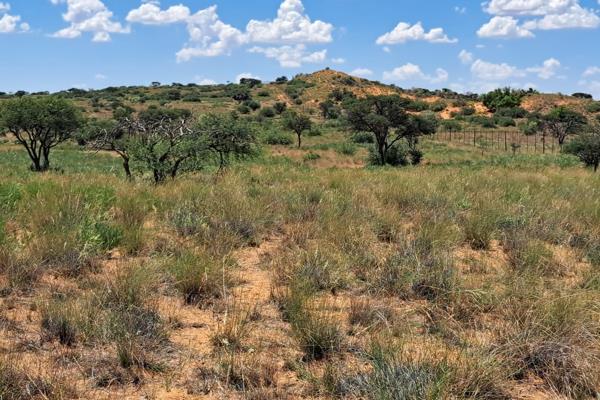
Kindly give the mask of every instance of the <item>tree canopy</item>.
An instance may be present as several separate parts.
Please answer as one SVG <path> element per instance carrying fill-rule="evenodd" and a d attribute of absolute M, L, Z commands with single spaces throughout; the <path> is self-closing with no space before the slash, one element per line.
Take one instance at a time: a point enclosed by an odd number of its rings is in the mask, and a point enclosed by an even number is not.
<path fill-rule="evenodd" d="M 50 166 L 50 153 L 53 148 L 72 137 L 75 132 L 82 126 L 83 118 L 79 109 L 68 100 L 52 96 L 37 97 L 23 96 L 4 102 L 0 107 L 0 127 L 3 133 L 9 132 L 14 135 L 17 141 L 25 148 L 32 163 L 32 171 L 47 171 Z"/>
<path fill-rule="evenodd" d="M 433 134 L 437 128 L 437 121 L 433 119 L 410 115 L 405 110 L 407 105 L 410 101 L 393 94 L 392 96 L 374 96 L 354 101 L 348 106 L 347 119 L 354 131 L 361 132 L 371 132 L 374 136 L 380 165 L 388 164 L 388 156 L 391 149 L 404 139 L 412 152 L 417 152 L 418 138 L 423 135 Z"/>

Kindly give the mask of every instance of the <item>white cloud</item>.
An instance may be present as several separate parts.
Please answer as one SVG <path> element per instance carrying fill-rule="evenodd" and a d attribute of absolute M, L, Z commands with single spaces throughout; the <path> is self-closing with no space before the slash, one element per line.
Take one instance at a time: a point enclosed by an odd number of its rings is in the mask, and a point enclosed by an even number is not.
<path fill-rule="evenodd" d="M 600 18 L 594 10 L 582 7 L 579 0 L 492 0 L 483 4 L 484 11 L 496 16 L 479 30 L 483 33 L 490 31 L 488 35 L 479 35 L 483 37 L 497 37 L 516 38 L 529 37 L 533 35 L 532 30 L 547 30 L 577 28 L 595 28 L 600 27 Z M 503 18 L 494 22 L 498 29 L 492 30 L 492 22 L 498 18 Z M 520 22 L 520 18 L 530 18 L 524 22 Z M 501 25 L 506 29 L 501 29 Z"/>
<path fill-rule="evenodd" d="M 518 68 L 505 63 L 495 64 L 478 59 L 471 65 L 471 73 L 478 79 L 486 81 L 504 81 L 510 78 L 521 77 L 526 76 L 525 72 L 518 69 Z"/>
<path fill-rule="evenodd" d="M 187 46 L 180 50 L 177 54 L 177 61 L 188 61 L 195 57 L 212 57 L 230 53 L 232 49 L 247 42 L 243 33 L 237 29 L 221 21 L 218 15 L 216 6 L 212 6 L 206 9 L 201 10 L 189 17 L 187 21 L 190 40 Z"/>
<path fill-rule="evenodd" d="M 485 24 L 479 29 L 477 33 L 479 37 L 488 38 L 530 38 L 535 36 L 531 31 L 520 26 L 518 20 L 510 16 L 497 16 L 492 18 L 489 22 Z"/>
<path fill-rule="evenodd" d="M 306 45 L 332 42 L 333 25 L 318 20 L 313 22 L 306 13 L 301 0 L 282 0 L 275 19 L 266 21 L 250 20 L 243 31 L 221 21 L 217 13 L 217 6 L 212 6 L 192 14 L 188 7 L 181 4 L 162 10 L 158 1 L 153 0 L 146 2 L 136 9 L 130 11 L 127 17 L 128 22 L 150 25 L 163 25 L 177 23 L 186 23 L 190 38 L 187 44 L 177 54 L 177 61 L 188 61 L 196 57 L 213 57 L 228 54 L 236 47 L 252 44 L 269 44 L 278 46 L 268 47 L 254 46 L 251 51 L 279 61 L 281 65 L 291 67 L 299 66 L 304 62 L 320 62 L 325 60 L 326 50 L 311 53 L 306 50 Z"/>
<path fill-rule="evenodd" d="M 108 77 L 103 74 L 100 73 L 96 74 L 94 78 L 97 80 L 106 80 L 107 78 Z"/>
<path fill-rule="evenodd" d="M 432 43 L 455 43 L 459 40 L 449 38 L 442 28 L 437 28 L 431 29 L 428 33 L 424 29 L 421 22 L 419 22 L 411 26 L 409 23 L 401 22 L 390 32 L 386 33 L 378 38 L 375 42 L 379 45 L 385 45 L 402 44 L 411 41 L 426 41 Z"/>
<path fill-rule="evenodd" d="M 194 77 L 194 81 L 199 85 L 216 85 L 217 83 L 216 81 L 211 79 L 205 78 L 201 76 L 198 75 Z"/>
<path fill-rule="evenodd" d="M 459 54 L 458 57 L 462 63 L 468 65 L 472 63 L 474 59 L 474 58 L 473 54 L 463 49 Z"/>
<path fill-rule="evenodd" d="M 467 10 L 467 8 L 466 7 L 456 6 L 455 5 L 454 10 L 455 12 L 459 14 L 466 14 Z"/>
<path fill-rule="evenodd" d="M 588 77 L 600 74 L 600 67 L 595 66 L 591 66 L 586 69 L 582 75 L 584 77 Z"/>
<path fill-rule="evenodd" d="M 327 50 L 323 50 L 311 53 L 307 51 L 306 46 L 302 44 L 295 45 L 297 46 L 263 47 L 256 46 L 247 50 L 251 53 L 256 53 L 265 55 L 268 58 L 277 60 L 283 68 L 297 68 L 301 67 L 303 63 L 321 63 L 326 60 Z"/>
<path fill-rule="evenodd" d="M 544 61 L 541 66 L 536 66 L 524 68 L 520 68 L 506 63 L 501 63 L 497 64 L 478 59 L 474 61 L 471 67 L 471 71 L 474 78 L 479 81 L 498 82 L 509 82 L 517 78 L 522 78 L 534 74 L 540 79 L 547 80 L 555 77 L 561 67 L 561 62 L 553 57 Z M 532 86 L 529 82 L 528 87 Z M 519 86 L 517 83 L 512 85 Z"/>
<path fill-rule="evenodd" d="M 55 5 L 67 3 L 67 12 L 63 14 L 63 19 L 71 25 L 51 35 L 54 37 L 71 39 L 79 37 L 85 32 L 93 33 L 93 42 L 106 42 L 111 40 L 111 34 L 118 33 L 124 34 L 130 32 L 129 27 L 125 27 L 120 23 L 113 20 L 113 13 L 99 0 L 50 0 Z"/>
<path fill-rule="evenodd" d="M 332 63 L 337 64 L 343 64 L 347 61 L 343 58 L 332 58 L 331 61 Z"/>
<path fill-rule="evenodd" d="M 448 73 L 444 69 L 438 68 L 433 76 L 425 74 L 418 65 L 408 63 L 406 64 L 389 71 L 384 72 L 383 77 L 384 81 L 391 81 L 395 82 L 404 81 L 424 81 L 430 83 L 440 83 L 448 81 Z"/>
<path fill-rule="evenodd" d="M 350 73 L 350 74 L 354 76 L 363 77 L 368 77 L 373 75 L 373 71 L 367 68 L 358 68 L 354 70 Z"/>
<path fill-rule="evenodd" d="M 161 10 L 159 2 L 153 1 L 141 5 L 138 9 L 131 10 L 126 17 L 127 21 L 134 23 L 139 23 L 149 25 L 163 25 L 187 21 L 191 14 L 190 10 L 188 7 L 181 4 L 172 6 L 165 10 Z"/>
<path fill-rule="evenodd" d="M 239 83 L 241 79 L 256 79 L 260 80 L 261 78 L 252 74 L 248 72 L 246 72 L 244 73 L 238 74 L 236 77 L 235 82 Z"/>
<path fill-rule="evenodd" d="M 301 0 L 284 0 L 281 4 L 275 19 L 271 21 L 262 21 L 252 20 L 247 24 L 246 31 L 250 42 L 257 43 L 287 44 L 304 43 L 329 43 L 333 41 L 332 37 L 333 25 L 319 20 L 312 22 L 308 15 L 305 14 L 305 10 Z"/>
<path fill-rule="evenodd" d="M 0 34 L 5 33 L 10 33 L 25 32 L 29 31 L 30 27 L 27 23 L 21 21 L 21 16 L 17 15 L 10 15 L 9 12 L 11 8 L 10 3 L 0 2 Z"/>
<path fill-rule="evenodd" d="M 542 66 L 534 67 L 527 68 L 527 72 L 534 73 L 540 78 L 546 80 L 551 78 L 555 76 L 557 72 L 561 67 L 561 64 L 556 58 L 551 58 L 544 61 Z"/>

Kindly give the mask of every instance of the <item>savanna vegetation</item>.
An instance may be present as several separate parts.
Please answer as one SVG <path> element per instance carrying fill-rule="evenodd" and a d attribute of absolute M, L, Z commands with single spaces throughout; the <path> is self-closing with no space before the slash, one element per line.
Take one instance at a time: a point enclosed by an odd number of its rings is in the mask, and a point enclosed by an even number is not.
<path fill-rule="evenodd" d="M 371 83 L 334 73 L 334 90 L 310 76 L 280 78 L 271 85 L 252 79 L 238 85 L 209 88 L 156 84 L 144 90 L 25 95 L 0 102 L 0 123 L 4 135 L 0 151 L 0 399 L 140 398 L 281 399 L 595 399 L 600 389 L 600 188 L 598 127 L 584 108 L 559 109 L 553 106 L 531 110 L 527 102 L 538 94 L 501 90 L 489 96 L 490 111 L 474 97 L 453 95 L 450 91 L 409 93 L 425 99 L 435 94 L 435 102 L 417 101 L 398 89 L 384 86 L 389 93 L 368 93 Z M 435 140 L 435 131 L 449 129 L 459 133 L 473 116 L 513 118 L 539 132 L 566 134 L 561 153 L 533 154 Z M 106 111 L 106 92 L 117 97 L 119 104 Z M 81 102 L 91 95 L 98 112 Z M 465 111 L 451 118 L 449 108 Z"/>

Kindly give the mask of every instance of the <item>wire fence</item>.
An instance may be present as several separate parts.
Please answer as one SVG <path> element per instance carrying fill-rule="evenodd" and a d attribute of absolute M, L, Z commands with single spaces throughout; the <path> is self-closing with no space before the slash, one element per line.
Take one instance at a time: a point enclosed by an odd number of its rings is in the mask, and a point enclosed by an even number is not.
<path fill-rule="evenodd" d="M 540 154 L 560 152 L 560 147 L 557 139 L 553 136 L 539 133 L 531 135 L 525 135 L 521 132 L 517 130 L 491 130 L 438 131 L 433 138 L 439 142 L 453 143 L 471 146 L 484 150 L 496 150 L 513 153 L 540 153 Z"/>

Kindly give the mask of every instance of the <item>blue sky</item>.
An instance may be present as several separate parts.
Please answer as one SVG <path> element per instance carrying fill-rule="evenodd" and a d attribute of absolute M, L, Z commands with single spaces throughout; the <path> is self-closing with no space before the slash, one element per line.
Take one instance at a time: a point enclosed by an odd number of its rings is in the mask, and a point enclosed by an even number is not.
<path fill-rule="evenodd" d="M 599 0 L 490 0 L 484 3 L 470 0 L 212 0 L 0 0 L 0 91 L 55 91 L 72 87 L 95 88 L 117 85 L 133 85 L 160 82 L 202 83 L 236 81 L 241 76 L 254 76 L 268 81 L 282 75 L 291 76 L 328 67 L 405 87 L 451 88 L 458 91 L 485 91 L 497 86 L 534 87 L 542 91 L 570 93 L 583 90 L 600 98 L 600 31 Z"/>

